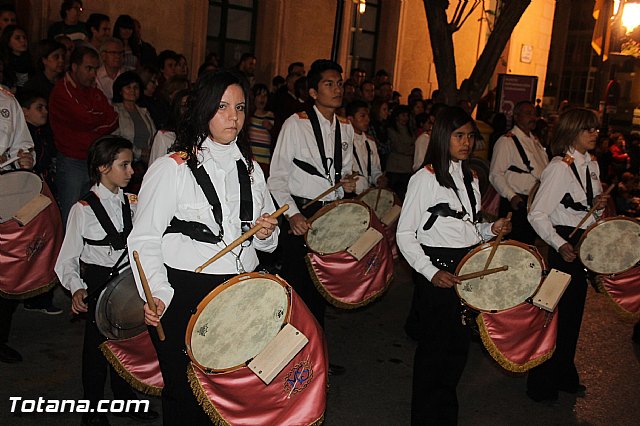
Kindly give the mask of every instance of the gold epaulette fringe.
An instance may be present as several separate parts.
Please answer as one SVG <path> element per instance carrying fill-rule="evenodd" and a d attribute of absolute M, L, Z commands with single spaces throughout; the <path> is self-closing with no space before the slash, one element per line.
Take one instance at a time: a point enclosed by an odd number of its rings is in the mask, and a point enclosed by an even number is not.
<path fill-rule="evenodd" d="M 21 293 L 18 294 L 14 293 L 7 293 L 1 290 L 0 291 L 0 297 L 8 299 L 14 299 L 21 300 L 31 298 L 47 292 L 56 286 L 59 282 L 58 278 L 56 278 L 49 283 L 43 286 L 36 289 Z"/>
<path fill-rule="evenodd" d="M 615 301 L 607 290 L 603 283 L 603 279 L 602 275 L 598 275 L 596 279 L 596 284 L 598 289 L 601 293 L 605 295 L 606 300 L 608 300 L 610 306 L 612 306 L 617 313 L 619 317 L 625 320 L 632 320 L 634 321 L 640 319 L 640 312 L 635 313 L 627 310 Z"/>
<path fill-rule="evenodd" d="M 477 316 L 476 321 L 479 328 L 481 338 L 485 347 L 491 356 L 500 366 L 509 371 L 517 373 L 523 373 L 541 364 L 551 358 L 555 349 L 533 360 L 531 360 L 523 364 L 518 364 L 511 361 L 502 354 L 490 337 L 487 329 L 482 318 L 482 314 Z"/>
<path fill-rule="evenodd" d="M 321 283 L 314 269 L 309 254 L 305 258 L 309 274 L 315 286 L 321 295 L 330 303 L 337 308 L 346 309 L 356 309 L 369 304 L 376 300 L 384 294 L 388 288 L 394 277 L 392 273 L 390 277 L 387 281 L 385 287 L 362 302 L 354 303 L 349 303 L 337 299 L 327 292 L 327 291 Z"/>
<path fill-rule="evenodd" d="M 161 394 L 162 388 L 144 383 L 128 371 L 106 343 L 104 341 L 99 347 L 105 357 L 117 373 L 121 377 L 136 390 L 145 394 L 153 396 L 160 396 Z"/>

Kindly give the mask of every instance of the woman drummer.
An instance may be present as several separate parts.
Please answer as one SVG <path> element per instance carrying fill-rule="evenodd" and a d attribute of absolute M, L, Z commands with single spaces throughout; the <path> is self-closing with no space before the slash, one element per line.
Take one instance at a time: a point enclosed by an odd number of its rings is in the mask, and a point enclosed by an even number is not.
<path fill-rule="evenodd" d="M 184 351 L 187 324 L 198 303 L 217 286 L 238 273 L 254 271 L 258 265 L 256 250 L 273 251 L 277 245 L 277 221 L 267 216 L 275 210 L 261 168 L 252 160 L 245 125 L 245 115 L 248 110 L 248 88 L 245 78 L 234 72 L 223 71 L 203 75 L 197 82 L 189 96 L 188 108 L 179 127 L 176 141 L 172 148 L 174 152 L 156 160 L 146 174 L 140 191 L 137 215 L 129 241 L 131 252 L 137 250 L 158 310 L 156 314 L 145 303 L 145 319 L 148 324 L 156 326 L 161 316 L 167 340 L 159 341 L 155 328 L 151 327 L 151 336 L 157 351 L 164 382 L 162 395 L 164 424 L 210 424 L 209 419 L 199 406 L 192 392 L 186 376 L 188 359 Z M 265 226 L 254 237 L 221 258 L 198 274 L 192 272 L 256 223 Z M 143 296 L 138 274 L 134 274 L 140 291 Z"/>
<path fill-rule="evenodd" d="M 556 349 L 551 359 L 530 371 L 527 383 L 527 395 L 536 402 L 558 400 L 558 390 L 584 397 L 586 387 L 580 383 L 574 360 L 586 296 L 587 285 L 585 269 L 574 249 L 586 228 L 593 224 L 603 211 L 609 196 L 602 193 L 598 164 L 588 151 L 594 149 L 597 139 L 599 122 L 596 112 L 580 108 L 567 111 L 561 115 L 555 127 L 550 144 L 554 157 L 542 173 L 540 185 L 528 215 L 530 223 L 539 236 L 552 247 L 549 253 L 549 266 L 570 274 L 572 279 L 558 305 L 558 327 Z M 589 217 L 570 239 L 569 235 L 593 206 L 597 207 L 595 217 Z"/>
<path fill-rule="evenodd" d="M 398 225 L 397 240 L 401 252 L 414 270 L 414 281 L 419 290 L 418 305 L 420 326 L 419 341 L 414 360 L 412 406 L 412 424 L 456 424 L 458 408 L 456 388 L 466 362 L 470 338 L 469 329 L 461 323 L 461 305 L 453 287 L 461 282 L 454 274 L 457 265 L 468 252 L 478 244 L 495 236 L 504 228 L 504 232 L 510 232 L 511 224 L 502 219 L 492 223 L 479 223 L 480 196 L 478 179 L 473 175 L 467 161 L 472 151 L 478 131 L 472 118 L 459 107 L 450 107 L 439 111 L 434 124 L 425 162 L 431 162 L 416 172 L 410 180 Z"/>

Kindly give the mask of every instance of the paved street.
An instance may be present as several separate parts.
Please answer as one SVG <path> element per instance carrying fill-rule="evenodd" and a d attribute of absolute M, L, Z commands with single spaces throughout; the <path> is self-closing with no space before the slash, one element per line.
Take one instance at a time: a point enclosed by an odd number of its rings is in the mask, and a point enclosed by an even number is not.
<path fill-rule="evenodd" d="M 459 387 L 460 425 L 638 425 L 640 417 L 640 346 L 632 344 L 630 338 L 633 323 L 621 320 L 602 296 L 590 290 L 578 351 L 577 362 L 583 383 L 588 387 L 587 397 L 579 400 L 562 393 L 558 407 L 549 407 L 531 402 L 525 395 L 525 376 L 505 373 L 483 350 L 481 344 L 473 343 L 468 364 Z M 403 334 L 402 328 L 412 291 L 407 266 L 397 265 L 396 279 L 387 295 L 371 306 L 355 311 L 329 310 L 326 323 L 332 361 L 348 368 L 345 375 L 331 378 L 326 417 L 326 426 L 361 425 L 405 425 L 409 424 L 411 369 L 415 344 Z M 80 423 L 79 415 L 39 413 L 17 415 L 10 413 L 9 396 L 20 396 L 26 399 L 37 399 L 40 395 L 46 399 L 80 399 L 82 395 L 80 379 L 80 357 L 83 325 L 82 321 L 70 321 L 68 314 L 52 317 L 25 311 L 20 306 L 15 315 L 10 344 L 23 354 L 24 362 L 16 365 L 0 364 L 0 425 L 72 425 Z M 68 312 L 71 303 L 59 288 L 56 293 L 56 302 Z M 109 417 L 113 425 L 135 425 L 131 420 Z M 153 408 L 160 410 L 160 399 L 151 398 Z"/>

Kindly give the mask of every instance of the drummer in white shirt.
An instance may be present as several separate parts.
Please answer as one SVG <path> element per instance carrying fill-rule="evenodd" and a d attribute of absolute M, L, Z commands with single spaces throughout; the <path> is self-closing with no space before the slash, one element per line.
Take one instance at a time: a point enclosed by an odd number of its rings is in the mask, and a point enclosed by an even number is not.
<path fill-rule="evenodd" d="M 542 173 L 540 186 L 535 196 L 528 218 L 531 224 L 540 237 L 551 246 L 549 253 L 549 266 L 570 274 L 572 279 L 558 305 L 558 327 L 556 349 L 551 359 L 528 372 L 527 393 L 530 398 L 538 402 L 558 400 L 558 390 L 584 397 L 586 387 L 580 383 L 574 360 L 586 296 L 587 284 L 585 267 L 575 253 L 575 248 L 585 229 L 594 223 L 601 214 L 610 196 L 603 194 L 598 164 L 588 151 L 594 149 L 597 140 L 599 121 L 595 112 L 581 108 L 567 111 L 561 115 L 554 129 L 550 144 L 552 152 L 555 156 Z M 569 235 L 593 205 L 597 213 L 589 218 L 570 239 Z"/>
<path fill-rule="evenodd" d="M 267 216 L 275 211 L 261 168 L 251 158 L 245 123 L 249 94 L 247 79 L 235 72 L 222 71 L 202 75 L 190 93 L 186 112 L 179 127 L 174 152 L 156 160 L 146 173 L 139 195 L 137 215 L 129 241 L 129 250 L 138 252 L 158 310 L 157 315 L 145 303 L 145 318 L 148 324 L 156 326 L 161 315 L 166 339 L 160 342 L 153 327 L 151 334 L 158 356 L 165 385 L 162 394 L 164 424 L 206 424 L 210 421 L 192 393 L 186 374 L 189 359 L 184 351 L 186 328 L 191 315 L 200 301 L 219 284 L 240 273 L 254 271 L 258 266 L 257 250 L 272 252 L 278 244 L 277 220 Z M 197 274 L 193 271 L 239 237 L 256 223 L 265 226 L 253 237 Z M 140 294 L 144 298 L 138 274 L 134 273 Z"/>
<path fill-rule="evenodd" d="M 356 180 L 356 188 L 355 193 L 359 195 L 371 187 L 383 188 L 387 187 L 387 179 L 382 171 L 375 141 L 373 140 L 365 133 L 369 127 L 370 120 L 369 115 L 369 109 L 367 103 L 361 100 L 356 100 L 347 105 L 346 110 L 346 115 L 354 130 L 354 140 L 353 152 L 354 156 L 353 167 L 353 171 L 357 173 Z"/>
<path fill-rule="evenodd" d="M 529 244 L 535 244 L 536 235 L 527 220 L 527 203 L 529 192 L 539 179 L 543 170 L 548 163 L 548 158 L 545 150 L 539 141 L 531 132 L 535 128 L 536 118 L 534 105 L 528 101 L 523 101 L 516 104 L 514 108 L 514 116 L 515 126 L 506 134 L 498 139 L 495 145 L 491 160 L 489 180 L 501 197 L 499 214 L 504 217 L 508 212 L 512 212 L 513 231 L 510 238 Z"/>
<path fill-rule="evenodd" d="M 456 424 L 458 412 L 456 388 L 466 363 L 470 337 L 469 328 L 461 323 L 461 304 L 453 287 L 461 282 L 454 274 L 457 265 L 468 252 L 479 244 L 494 237 L 504 228 L 504 232 L 511 231 L 511 223 L 502 219 L 492 223 L 479 223 L 480 194 L 478 181 L 466 161 L 471 154 L 478 131 L 472 118 L 460 107 L 450 107 L 439 111 L 434 124 L 426 159 L 430 164 L 419 170 L 410 179 L 397 230 L 397 241 L 402 254 L 414 270 L 413 277 L 416 285 L 420 290 L 418 311 L 420 324 L 419 341 L 414 360 L 412 403 L 412 425 Z"/>

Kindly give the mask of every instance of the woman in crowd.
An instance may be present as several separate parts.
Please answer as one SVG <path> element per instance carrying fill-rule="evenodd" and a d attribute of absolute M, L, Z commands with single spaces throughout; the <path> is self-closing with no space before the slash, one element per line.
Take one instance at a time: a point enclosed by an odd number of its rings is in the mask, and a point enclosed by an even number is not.
<path fill-rule="evenodd" d="M 136 34 L 135 33 L 135 23 L 133 18 L 128 15 L 120 15 L 115 22 L 113 29 L 113 37 L 120 39 L 122 41 L 124 48 L 124 52 L 123 67 L 126 69 L 136 69 L 138 65 L 140 53 L 140 44 Z"/>
<path fill-rule="evenodd" d="M 161 315 L 166 339 L 160 342 L 153 327 L 150 332 L 159 358 L 164 381 L 162 397 L 164 423 L 168 425 L 191 424 L 210 424 L 210 420 L 196 400 L 187 379 L 186 371 L 189 360 L 184 351 L 186 329 L 190 317 L 199 302 L 214 288 L 238 273 L 254 270 L 258 265 L 256 250 L 273 251 L 277 244 L 277 220 L 268 217 L 275 209 L 261 169 L 251 158 L 245 123 L 249 97 L 248 84 L 243 76 L 235 72 L 223 71 L 203 74 L 190 94 L 187 111 L 180 125 L 173 154 L 162 157 L 153 163 L 146 175 L 140 193 L 134 229 L 129 238 L 129 249 L 138 251 L 158 310 L 154 312 L 145 303 L 145 319 L 149 325 L 157 325 Z M 251 240 L 221 258 L 198 274 L 193 271 L 237 238 L 255 222 L 264 226 Z M 216 207 L 215 198 L 225 200 L 221 210 Z M 134 273 L 140 290 L 139 277 Z"/>
<path fill-rule="evenodd" d="M 47 39 L 39 42 L 36 47 L 35 51 L 37 72 L 24 86 L 25 90 L 36 92 L 48 99 L 56 81 L 64 75 L 66 48 L 59 42 Z"/>
<path fill-rule="evenodd" d="M 386 164 L 390 149 L 388 142 L 387 120 L 389 116 L 389 107 L 387 101 L 377 98 L 372 103 L 370 111 L 370 123 L 369 134 L 375 139 L 381 164 L 384 172 L 386 169 Z"/>
<path fill-rule="evenodd" d="M 433 127 L 426 160 L 430 164 L 416 172 L 410 180 L 397 229 L 397 241 L 402 254 L 414 270 L 413 277 L 420 294 L 417 307 L 419 316 L 418 345 L 414 360 L 412 406 L 412 425 L 453 425 L 457 423 L 458 407 L 456 388 L 466 363 L 470 339 L 470 329 L 461 323 L 461 304 L 453 287 L 461 282 L 454 274 L 456 267 L 465 255 L 477 245 L 495 236 L 502 230 L 510 232 L 511 223 L 502 219 L 492 223 L 479 223 L 480 195 L 478 179 L 474 177 L 468 163 L 478 131 L 472 118 L 460 107 L 448 107 L 439 112 Z M 443 204 L 460 215 L 455 216 L 435 212 L 432 207 Z"/>
<path fill-rule="evenodd" d="M 404 105 L 399 105 L 394 110 L 389 120 L 388 135 L 391 151 L 387 160 L 386 170 L 389 178 L 390 186 L 396 194 L 403 198 L 406 191 L 408 182 L 412 172 L 412 168 L 415 149 L 415 140 L 408 127 L 410 110 L 408 106 Z"/>
<path fill-rule="evenodd" d="M 13 25 L 9 25 L 4 29 L 0 38 L 0 56 L 3 63 L 3 78 L 2 83 L 14 92 L 22 89 L 34 72 L 32 60 L 28 48 L 28 42 L 25 30 L 19 26 Z"/>
<path fill-rule="evenodd" d="M 164 128 L 158 130 L 155 135 L 152 144 L 149 162 L 149 166 L 157 159 L 167 154 L 170 148 L 175 142 L 178 125 L 186 111 L 188 101 L 189 89 L 184 89 L 175 94 L 171 107 L 171 113 L 168 121 Z"/>
<path fill-rule="evenodd" d="M 274 114 L 266 109 L 268 100 L 268 87 L 263 84 L 257 84 L 252 87 L 252 92 L 254 100 L 254 110 L 250 119 L 248 135 L 254 157 L 262 169 L 267 178 L 269 175 L 269 167 L 272 151 L 272 138 L 271 131 L 274 125 Z"/>

